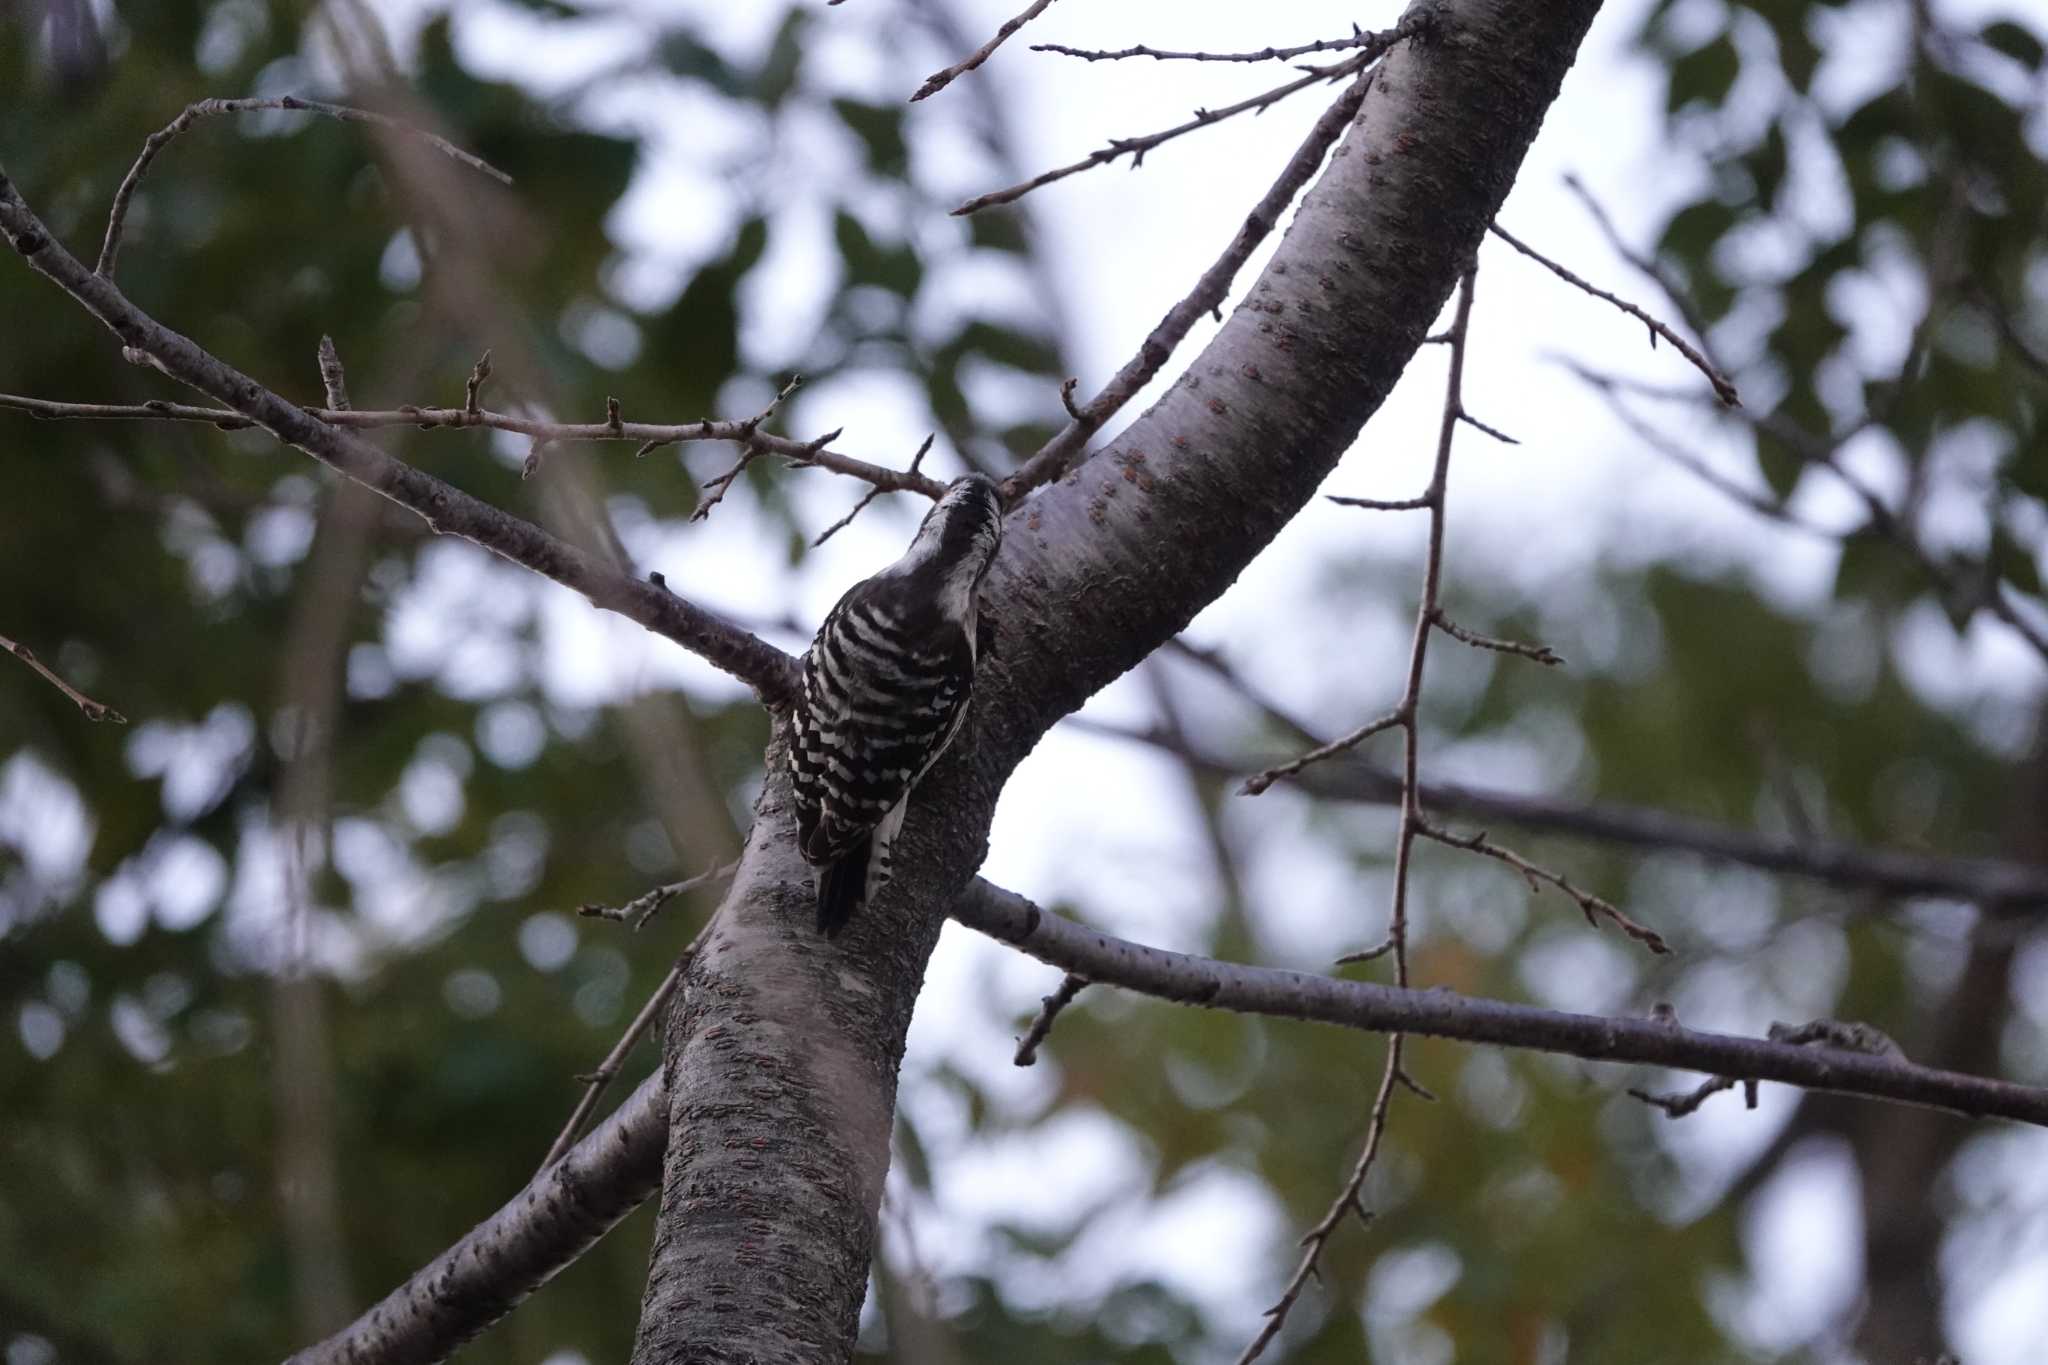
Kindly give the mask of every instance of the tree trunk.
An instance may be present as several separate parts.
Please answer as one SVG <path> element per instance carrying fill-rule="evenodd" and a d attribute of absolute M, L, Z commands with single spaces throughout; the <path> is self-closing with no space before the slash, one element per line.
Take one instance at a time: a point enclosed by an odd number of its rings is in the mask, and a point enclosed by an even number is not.
<path fill-rule="evenodd" d="M 797 855 L 780 744 L 770 747 L 768 775 L 735 886 L 667 1021 L 664 1040 L 670 1124 L 660 1213 L 634 1358 L 636 1365 L 841 1361 L 850 1354 L 867 1281 L 905 1032 L 944 910 L 981 862 L 996 798 L 1011 771 L 1052 724 L 1184 627 L 1298 513 L 1405 369 L 1500 205 L 1598 7 L 1597 0 L 1463 0 L 1431 6 L 1440 19 L 1430 37 L 1395 49 L 1265 272 L 1204 352 L 1123 436 L 1017 510 L 984 595 L 1002 627 L 1000 657 L 984 665 L 965 730 L 911 804 L 890 895 L 833 942 L 812 933 L 812 883 Z"/>

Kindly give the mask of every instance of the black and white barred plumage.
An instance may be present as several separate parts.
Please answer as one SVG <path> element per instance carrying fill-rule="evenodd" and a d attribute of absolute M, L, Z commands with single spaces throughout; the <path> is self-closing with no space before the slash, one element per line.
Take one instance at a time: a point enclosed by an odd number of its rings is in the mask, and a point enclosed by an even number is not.
<path fill-rule="evenodd" d="M 790 752 L 801 856 L 817 870 L 819 930 L 833 936 L 889 881 L 892 844 L 901 826 L 909 793 L 950 742 L 964 719 L 988 623 L 979 616 L 977 591 L 1001 543 L 1002 513 L 995 483 L 982 475 L 969 475 L 953 482 L 930 511 L 903 558 L 850 589 L 830 611 L 803 661 L 802 683 L 794 706 Z"/>

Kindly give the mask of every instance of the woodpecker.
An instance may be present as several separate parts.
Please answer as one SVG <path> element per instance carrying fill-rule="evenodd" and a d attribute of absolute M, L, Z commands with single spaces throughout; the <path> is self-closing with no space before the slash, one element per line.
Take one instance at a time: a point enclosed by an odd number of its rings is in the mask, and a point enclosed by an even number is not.
<path fill-rule="evenodd" d="M 992 643 L 991 623 L 979 614 L 978 589 L 1001 543 L 1002 509 L 995 482 L 974 473 L 953 481 L 931 509 L 902 558 L 847 591 L 826 617 L 804 658 L 791 730 L 791 768 L 802 858 L 817 871 L 817 929 L 834 937 L 860 907 L 871 902 L 890 878 L 891 848 L 903 821 L 907 797 L 959 730 L 971 695 L 977 659 Z"/>

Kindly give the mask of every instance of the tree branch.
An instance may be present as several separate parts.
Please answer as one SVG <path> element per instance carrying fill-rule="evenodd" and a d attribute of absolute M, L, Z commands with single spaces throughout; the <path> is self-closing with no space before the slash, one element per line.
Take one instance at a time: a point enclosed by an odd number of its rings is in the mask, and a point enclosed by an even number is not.
<path fill-rule="evenodd" d="M 1035 0 L 1027 9 L 1005 22 L 988 42 L 964 59 L 930 76 L 910 98 L 910 102 L 919 102 L 939 92 L 960 76 L 979 68 L 1016 32 L 1047 9 L 1054 0 Z"/>
<path fill-rule="evenodd" d="M 1923 854 L 1820 838 L 1797 839 L 1767 836 L 1654 808 L 1505 792 L 1455 783 L 1423 781 L 1419 790 L 1426 806 L 1448 814 L 1625 846 L 1686 853 L 1810 879 L 1843 889 L 1874 891 L 1885 895 L 1946 897 L 1978 904 L 1994 914 L 2014 914 L 2048 908 L 2048 869 L 2016 861 Z M 1360 760 L 1322 764 L 1300 776 L 1302 790 L 1322 798 L 1390 805 L 1400 800 L 1400 780 L 1396 775 Z M 1229 778 L 1248 766 L 1218 754 L 1173 746 L 1166 735 L 1105 725 L 1078 718 L 1068 723 L 1092 732 L 1168 750 L 1213 775 Z"/>
<path fill-rule="evenodd" d="M 1497 223 L 1491 225 L 1490 231 L 1521 254 L 1539 263 L 1562 279 L 1586 293 L 1607 303 L 1643 323 L 1648 329 L 1653 346 L 1659 336 L 1666 341 L 1707 378 L 1716 395 L 1725 406 L 1740 406 L 1740 398 L 1735 385 L 1708 357 L 1664 323 L 1637 305 L 1592 284 L 1562 265 L 1532 248 L 1508 232 Z"/>
<path fill-rule="evenodd" d="M 0 170 L 0 231 L 29 264 L 88 310 L 121 339 L 126 353 L 209 395 L 280 439 L 422 517 L 435 532 L 461 537 L 583 594 L 595 605 L 619 613 L 672 640 L 750 685 L 765 703 L 778 704 L 790 694 L 797 664 L 788 655 L 695 604 L 643 581 L 615 573 L 584 552 L 389 455 L 377 447 L 297 407 L 133 306 L 110 280 L 87 269 L 56 241 Z"/>
<path fill-rule="evenodd" d="M 444 155 L 509 186 L 513 181 L 509 175 L 439 136 L 380 113 L 286 96 L 274 98 L 205 99 L 188 106 L 177 118 L 147 138 L 143 148 L 115 193 L 103 244 L 94 273 L 111 280 L 115 270 L 125 219 L 133 195 L 160 150 L 201 118 L 249 112 L 270 111 L 307 112 L 343 121 L 366 123 L 418 138 Z"/>
<path fill-rule="evenodd" d="M 404 426 L 426 430 L 484 428 L 521 434 L 546 443 L 630 441 L 638 443 L 637 457 L 671 444 L 700 441 L 750 443 L 759 453 L 788 459 L 796 467 L 815 467 L 861 480 L 884 492 L 907 491 L 934 498 L 943 492 L 943 483 L 914 471 L 898 471 L 796 439 L 749 429 L 753 419 L 706 419 L 677 425 L 633 421 L 573 423 L 549 421 L 485 409 L 404 406 L 387 410 L 360 410 L 332 405 L 299 409 L 307 415 L 334 427 L 358 430 Z M 0 409 L 12 409 L 42 420 L 139 420 L 204 422 L 223 430 L 242 430 L 264 424 L 231 408 L 198 406 L 154 400 L 131 405 L 64 402 L 0 393 Z"/>
<path fill-rule="evenodd" d="M 1361 73 L 1396 43 L 1433 22 L 1428 9 L 1413 9 L 1397 28 L 1372 36 L 1355 55 L 1327 66 L 1307 68 L 1304 76 L 1220 109 L 1198 108 L 1190 120 L 1149 135 L 1117 139 L 1081 160 L 1040 174 L 1024 182 L 972 198 L 952 211 L 957 216 L 1016 201 L 1036 189 L 1127 155 L 1133 158 L 1134 169 L 1148 153 L 1169 141 L 1246 112 L 1261 111 L 1314 84 L 1344 79 Z"/>
<path fill-rule="evenodd" d="M 1150 58 L 1155 60 L 1221 63 L 1258 63 L 1289 60 L 1325 52 L 1354 49 L 1380 41 L 1384 35 L 1359 31 L 1355 26 L 1352 35 L 1286 47 L 1268 47 L 1254 51 L 1228 52 L 1162 50 L 1145 45 L 1137 45 L 1117 50 L 1085 49 L 1054 43 L 1034 44 L 1030 50 L 1073 57 L 1089 62 Z"/>
<path fill-rule="evenodd" d="M 1058 478 L 1091 437 L 1157 374 L 1202 316 L 1218 312 L 1238 271 L 1271 232 L 1357 114 L 1372 83 L 1368 71 L 1327 108 L 1217 259 L 1153 329 L 1138 350 L 1086 406 L 1075 409 L 1067 386 L 1061 392 L 1071 416 L 1069 423 L 1038 451 L 1004 484 L 1005 497 L 1013 499 L 1032 488 Z M 1372 36 L 1387 43 L 1356 60 L 1366 66 L 1403 32 Z"/>
<path fill-rule="evenodd" d="M 43 663 L 29 647 L 5 637 L 0 637 L 0 649 L 15 656 L 72 701 L 88 721 L 110 721 L 116 724 L 126 724 L 126 717 L 113 708 L 91 698 L 70 684 L 60 675 Z"/>
<path fill-rule="evenodd" d="M 1128 942 L 1045 911 L 1022 897 L 978 879 L 950 911 L 960 922 L 1072 974 L 1175 1002 L 1244 1013 L 1330 1023 L 1377 1032 L 1415 1034 L 1573 1056 L 1592 1061 L 1644 1064 L 1910 1104 L 1976 1117 L 2001 1117 L 2048 1127 L 2048 1089 L 1919 1066 L 1900 1057 L 1692 1030 L 1663 1020 L 1597 1017 L 1463 995 L 1444 989 L 1416 990 L 1217 961 Z"/>
<path fill-rule="evenodd" d="M 441 1360 L 507 1313 L 584 1252 L 656 1190 L 666 1138 L 667 1098 L 661 1073 L 656 1073 L 560 1160 L 541 1171 L 518 1195 L 336 1335 L 292 1355 L 286 1365 L 423 1365 Z"/>

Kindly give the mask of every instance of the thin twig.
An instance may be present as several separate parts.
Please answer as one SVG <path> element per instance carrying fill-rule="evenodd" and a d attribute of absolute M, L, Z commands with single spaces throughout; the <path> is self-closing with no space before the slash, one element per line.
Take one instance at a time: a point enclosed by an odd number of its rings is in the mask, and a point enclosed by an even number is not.
<path fill-rule="evenodd" d="M 910 98 L 910 102 L 919 102 L 939 92 L 960 76 L 976 69 L 989 59 L 1013 34 L 1041 14 L 1052 4 L 1054 0 L 1035 0 L 1027 9 L 1005 22 L 988 42 L 964 59 L 930 76 Z"/>
<path fill-rule="evenodd" d="M 1738 504 L 1804 534 L 1838 540 L 1842 533 L 1810 523 L 1772 493 L 1749 487 L 1714 468 L 1705 459 L 1667 437 L 1622 401 L 1618 391 L 1622 382 L 1568 360 L 1563 362 L 1580 378 L 1599 391 L 1619 421 L 1658 456 L 1683 469 Z"/>
<path fill-rule="evenodd" d="M 1547 645 L 1527 643 L 1484 635 L 1470 630 L 1454 621 L 1439 607 L 1431 616 L 1436 627 L 1453 638 L 1472 647 L 1514 655 L 1547 666 L 1561 665 L 1565 660 Z"/>
<path fill-rule="evenodd" d="M 1042 998 L 1040 1010 L 1024 1037 L 1018 1041 L 1014 1055 L 1014 1064 L 1020 1067 L 1035 1065 L 1038 1049 L 1049 1036 L 1058 1016 L 1089 983 L 1085 978 L 1069 973 L 1062 980 L 1055 992 Z"/>
<path fill-rule="evenodd" d="M 543 1173 L 574 1147 L 604 1091 L 617 1076 L 626 1058 L 675 994 L 717 916 L 715 911 L 676 959 L 667 974 L 594 1071 L 578 1078 L 585 1084 L 584 1092 L 540 1164 L 539 1169 Z"/>
<path fill-rule="evenodd" d="M 1466 836 L 1455 835 L 1425 820 L 1418 823 L 1415 833 L 1439 843 L 1494 858 L 1515 869 L 1528 881 L 1532 892 L 1540 890 L 1541 883 L 1553 886 L 1575 902 L 1591 925 L 1597 928 L 1602 918 L 1607 919 L 1628 936 L 1645 945 L 1653 954 L 1665 954 L 1672 951 L 1661 935 L 1632 919 L 1609 902 L 1580 888 L 1563 876 L 1531 862 L 1512 850 L 1491 842 L 1482 831 Z"/>
<path fill-rule="evenodd" d="M 476 428 L 513 432 L 550 443 L 628 441 L 641 442 L 639 453 L 682 442 L 747 440 L 746 420 L 708 419 L 676 425 L 633 422 L 566 423 L 553 422 L 482 408 L 472 414 L 464 409 L 406 406 L 390 410 L 356 410 L 331 407 L 300 410 L 332 426 L 356 430 L 408 426 L 426 430 Z M 42 420 L 140 420 L 203 422 L 224 430 L 243 430 L 259 424 L 232 409 L 156 401 L 127 405 L 59 402 L 0 392 L 0 409 L 12 409 Z M 751 437 L 760 452 L 868 482 L 885 491 L 911 491 L 936 500 L 944 484 L 832 451 L 817 443 L 757 432 Z M 841 434 L 836 431 L 823 438 L 828 442 Z"/>
<path fill-rule="evenodd" d="M 1591 283 L 1518 239 L 1497 223 L 1490 224 L 1490 231 L 1517 251 L 1544 266 L 1560 278 L 1592 296 L 1598 298 L 1643 323 L 1649 331 L 1652 347 L 1660 336 L 1706 377 L 1720 401 L 1730 407 L 1740 406 L 1739 394 L 1735 385 L 1708 357 L 1664 323 L 1637 305 Z"/>
<path fill-rule="evenodd" d="M 1426 780 L 1420 789 L 1425 807 L 1475 820 L 1507 824 L 1621 846 L 1676 852 L 1753 867 L 1773 874 L 1807 878 L 1835 888 L 1879 893 L 1885 902 L 1932 896 L 1972 902 L 1996 917 L 2037 915 L 2048 906 L 2048 869 L 2018 861 L 1955 857 L 1862 845 L 1822 838 L 1798 839 L 1767 835 L 1652 808 L 1614 803 L 1589 803 Z M 1399 776 L 1359 761 L 1319 764 L 1300 779 L 1305 791 L 1322 798 L 1394 805 L 1401 799 Z M 1191 748 L 1161 731 L 1129 729 L 1071 717 L 1062 723 L 1100 735 L 1151 745 L 1219 778 L 1242 772 L 1247 765 L 1221 753 Z M 1282 712 L 1266 712 L 1276 722 L 1291 729 L 1298 724 Z"/>
<path fill-rule="evenodd" d="M 1818 1019 L 1797 1026 L 1774 1021 L 1765 1035 L 1773 1042 L 1832 1048 L 1872 1056 L 1905 1060 L 1903 1049 L 1883 1031 L 1862 1022 Z M 1745 1107 L 1754 1111 L 1758 1103 L 1758 1083 L 1754 1078 L 1721 1076 L 1704 1081 L 1689 1093 L 1658 1095 L 1636 1087 L 1628 1090 L 1629 1095 L 1664 1111 L 1668 1118 L 1677 1119 L 1694 1113 L 1711 1096 L 1741 1084 L 1745 1092 Z"/>
<path fill-rule="evenodd" d="M 1384 46 L 1359 55 L 1360 77 L 1322 114 L 1235 235 L 1186 296 L 1176 303 L 1099 393 L 1002 485 L 1008 501 L 1060 476 L 1096 432 L 1150 382 L 1201 318 L 1219 310 L 1238 271 L 1277 225 L 1287 209 L 1356 116 L 1370 88 L 1373 75 L 1363 69 L 1386 50 Z M 1398 38 L 1421 32 L 1427 19 L 1413 16 L 1391 33 Z M 1075 411 L 1069 395 L 1065 400 L 1071 414 Z"/>
<path fill-rule="evenodd" d="M 339 411 L 349 410 L 352 406 L 347 390 L 343 366 L 331 336 L 323 334 L 318 349 L 318 365 L 328 408 Z"/>
<path fill-rule="evenodd" d="M 1280 1298 L 1265 1311 L 1266 1322 L 1237 1359 L 1236 1365 L 1251 1365 L 1281 1331 L 1292 1308 L 1311 1276 L 1320 1277 L 1318 1263 L 1324 1247 L 1348 1214 L 1355 1213 L 1362 1223 L 1369 1224 L 1373 1215 L 1364 1205 L 1360 1194 L 1379 1150 L 1386 1125 L 1387 1115 L 1397 1078 L 1405 1075 L 1401 1063 L 1403 1035 L 1391 1036 L 1386 1062 L 1370 1114 L 1366 1138 L 1344 1186 L 1332 1201 L 1321 1220 L 1304 1235 L 1299 1244 L 1305 1249 Z"/>
<path fill-rule="evenodd" d="M 1289 60 L 1325 52 L 1354 49 L 1377 41 L 1384 35 L 1359 30 L 1354 26 L 1353 35 L 1320 40 L 1289 47 L 1268 47 L 1257 51 L 1223 52 L 1165 50 L 1139 45 L 1118 50 L 1084 49 L 1054 43 L 1034 44 L 1031 50 L 1073 57 L 1089 62 L 1122 60 L 1141 57 L 1155 60 L 1224 63 L 1257 63 Z"/>
<path fill-rule="evenodd" d="M 473 419 L 481 414 L 480 395 L 483 387 L 492 374 L 492 351 L 486 348 L 475 365 L 465 385 L 463 412 Z"/>
<path fill-rule="evenodd" d="M 714 867 L 691 878 L 657 887 L 618 907 L 589 903 L 577 906 L 578 916 L 630 924 L 635 933 L 643 928 L 673 898 L 732 876 L 737 871 L 738 861 Z M 656 585 L 665 587 L 665 580 L 655 575 Z"/>
<path fill-rule="evenodd" d="M 1451 353 L 1436 452 L 1430 480 L 1422 497 L 1431 517 L 1423 580 L 1402 696 L 1393 713 L 1374 724 L 1382 729 L 1400 726 L 1404 739 L 1399 825 L 1395 846 L 1392 900 L 1385 946 L 1364 956 L 1391 956 L 1396 987 L 1407 988 L 1410 982 L 1407 942 L 1409 881 L 1414 840 L 1424 827 L 1419 801 L 1419 733 L 1417 723 L 1428 643 L 1439 614 L 1449 461 L 1462 409 L 1462 383 L 1477 269 L 1475 260 L 1461 276 L 1450 334 Z M 1249 1365 L 1281 1331 L 1308 1277 L 1316 1273 L 1323 1248 L 1348 1210 L 1367 1216 L 1357 1194 L 1377 1152 L 1393 1087 L 1406 1076 L 1402 1064 L 1403 1034 L 1394 1031 L 1365 1142 L 1349 1180 L 1317 1226 L 1303 1239 L 1306 1250 L 1281 1297 L 1267 1311 L 1267 1322 L 1239 1358 L 1238 1365 Z M 1314 750 L 1295 762 L 1295 771 L 1327 754 Z M 1246 793 L 1258 791 L 1247 781 Z M 1429 1093 L 1411 1081 L 1418 1093 Z"/>
<path fill-rule="evenodd" d="M 12 654 L 26 664 L 73 702 L 89 721 L 110 721 L 116 724 L 126 724 L 126 717 L 118 711 L 85 695 L 43 663 L 29 647 L 4 637 L 0 637 L 0 649 Z"/>
<path fill-rule="evenodd" d="M 450 158 L 508 185 L 513 182 L 510 176 L 444 138 L 388 116 L 356 108 L 285 96 L 273 98 L 209 98 L 194 103 L 163 128 L 150 135 L 114 196 L 104 241 L 94 273 L 110 280 L 114 272 L 126 218 L 133 195 L 158 153 L 201 118 L 250 112 L 271 111 L 305 112 L 348 122 L 365 123 L 420 139 Z"/>
<path fill-rule="evenodd" d="M 1335 495 L 1328 495 L 1328 500 L 1339 505 L 1370 510 L 1391 511 L 1421 510 L 1432 506 L 1431 499 L 1426 496 L 1419 496 L 1407 499 L 1385 500 Z"/>
<path fill-rule="evenodd" d="M 877 486 L 869 489 L 846 515 L 822 531 L 812 543 L 813 549 L 821 546 L 835 534 L 850 525 L 863 509 L 876 499 L 884 490 Z M 913 476 L 918 474 L 922 460 L 932 447 L 936 433 L 931 433 L 924 439 L 909 465 L 907 473 Z"/>
<path fill-rule="evenodd" d="M 1503 444 L 1517 446 L 1521 444 L 1519 439 L 1483 421 L 1466 411 L 1460 410 L 1458 420 L 1470 426 L 1491 438 Z"/>
<path fill-rule="evenodd" d="M 1079 161 L 1040 174 L 1018 184 L 972 198 L 952 211 L 958 217 L 1012 202 L 1047 185 L 1129 155 L 1137 167 L 1147 153 L 1172 140 L 1246 112 L 1261 111 L 1313 85 L 1348 78 L 1366 69 L 1397 41 L 1419 25 L 1411 21 L 1374 38 L 1378 40 L 1351 57 L 1324 67 L 1310 67 L 1304 76 L 1220 109 L 1198 108 L 1191 119 L 1155 133 L 1131 138 L 1118 138 Z"/>
<path fill-rule="evenodd" d="M 1625 240 L 1604 208 L 1577 176 L 1567 173 L 1562 182 L 1585 206 L 1613 250 L 1629 265 L 1654 282 L 1676 309 L 1689 330 L 1700 339 L 1699 348 L 1710 360 L 1714 359 L 1714 350 L 1704 321 L 1688 293 L 1659 262 L 1634 248 Z"/>
<path fill-rule="evenodd" d="M 1352 748 L 1373 736 L 1406 723 L 1406 716 L 1398 710 L 1374 720 L 1337 739 L 1317 747 L 1293 759 L 1266 769 L 1246 779 L 1240 786 L 1239 794 L 1255 796 L 1263 793 L 1280 779 L 1292 776 L 1311 764 Z"/>
<path fill-rule="evenodd" d="M 1753 1110 L 1757 1107 L 1757 1083 L 1752 1080 L 1742 1081 L 1728 1077 L 1715 1077 L 1702 1082 L 1692 1091 L 1683 1093 L 1657 1094 L 1641 1088 L 1629 1087 L 1625 1093 L 1664 1112 L 1668 1118 L 1675 1119 L 1687 1116 L 1699 1109 L 1704 1102 L 1713 1095 L 1733 1088 L 1738 1084 L 1744 1085 L 1746 1107 Z"/>

